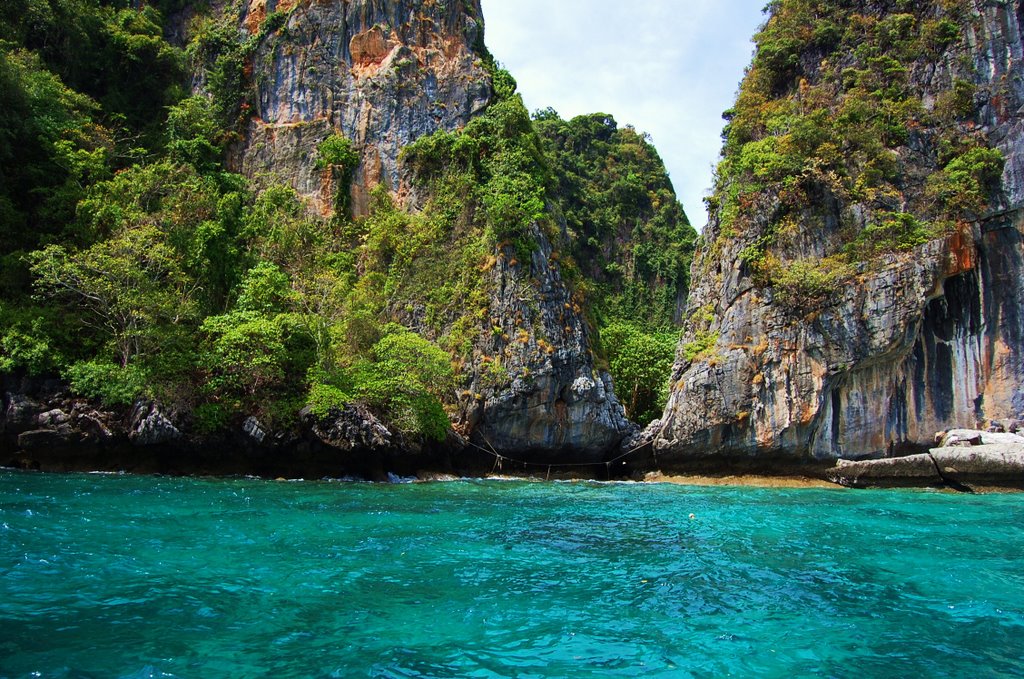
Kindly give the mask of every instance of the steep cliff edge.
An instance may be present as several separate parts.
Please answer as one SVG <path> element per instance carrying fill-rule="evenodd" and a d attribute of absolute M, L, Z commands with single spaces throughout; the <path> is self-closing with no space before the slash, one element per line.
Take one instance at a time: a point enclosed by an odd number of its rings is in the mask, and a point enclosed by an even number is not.
<path fill-rule="evenodd" d="M 346 302 L 340 316 L 366 314 L 381 323 L 397 322 L 447 349 L 457 361 L 457 391 L 444 397 L 457 430 L 482 449 L 546 460 L 601 460 L 632 428 L 614 395 L 609 376 L 596 365 L 592 337 L 581 306 L 586 302 L 564 278 L 559 255 L 567 239 L 538 140 L 510 76 L 497 68 L 484 45 L 480 2 L 385 1 L 269 3 L 253 0 L 241 8 L 223 7 L 221 21 L 235 17 L 248 46 L 247 102 L 240 106 L 239 140 L 231 146 L 230 163 L 258 185 L 288 184 L 350 240 L 339 245 L 353 252 L 359 300 Z M 352 155 L 342 173 L 323 149 L 336 140 Z M 195 80 L 199 91 L 211 90 L 213 67 Z"/>
<path fill-rule="evenodd" d="M 466 463 L 489 468 L 494 454 L 543 464 L 603 462 L 634 429 L 614 394 L 609 372 L 624 378 L 630 413 L 647 421 L 661 410 L 663 377 L 669 369 L 694 237 L 650 140 L 602 114 L 562 122 L 550 109 L 531 119 L 510 75 L 498 67 L 485 48 L 479 2 L 422 0 L 229 0 L 207 3 L 158 0 L 118 10 L 104 4 L 40 21 L 34 14 L 12 15 L 0 41 L 0 77 L 18 114 L 0 121 L 1 137 L 20 150 L 16 187 L 0 196 L 0 213 L 39 223 L 0 244 L 0 375 L 5 379 L 0 414 L 0 448 L 20 464 L 54 464 L 79 450 L 81 463 L 119 469 L 143 447 L 162 459 L 158 469 L 217 469 L 223 448 L 237 448 L 232 469 L 275 459 L 295 471 L 307 462 L 345 469 L 446 469 L 453 449 L 478 454 Z M 101 97 L 97 101 L 61 84 L 61 77 Z M 134 63 L 129 79 L 107 62 Z"/>
<path fill-rule="evenodd" d="M 242 173 L 250 177 L 290 184 L 326 214 L 334 207 L 331 173 L 309 162 L 318 144 L 336 132 L 351 140 L 361 157 L 351 187 L 353 213 L 367 214 L 370 190 L 381 181 L 393 191 L 400 189 L 398 156 L 402 148 L 423 135 L 460 128 L 490 103 L 492 96 L 490 77 L 480 60 L 486 56 L 483 46 L 483 20 L 479 0 L 444 2 L 415 2 L 410 0 L 334 2 L 248 0 L 239 17 L 243 30 L 254 36 L 276 14 L 280 28 L 265 32 L 252 56 L 253 109 L 234 161 Z"/>
<path fill-rule="evenodd" d="M 1024 415 L 1024 299 L 1022 233 L 1024 229 L 1024 77 L 1020 3 L 955 1 L 911 3 L 868 0 L 836 4 L 801 0 L 779 0 L 757 40 L 758 50 L 729 119 L 709 223 L 693 267 L 688 330 L 677 355 L 671 395 L 663 419 L 649 430 L 661 464 L 684 466 L 712 456 L 752 460 L 800 461 L 887 456 L 929 448 L 937 431 Z"/>

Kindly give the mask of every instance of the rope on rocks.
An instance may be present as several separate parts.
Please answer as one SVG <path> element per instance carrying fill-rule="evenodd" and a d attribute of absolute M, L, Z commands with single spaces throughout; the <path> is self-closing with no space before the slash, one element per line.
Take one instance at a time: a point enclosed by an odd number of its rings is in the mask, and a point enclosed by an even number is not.
<path fill-rule="evenodd" d="M 484 441 L 490 449 L 485 448 L 477 444 L 467 440 L 468 444 L 482 452 L 494 456 L 495 462 L 492 473 L 496 470 L 501 470 L 504 462 L 525 466 L 547 467 L 547 476 L 549 480 L 552 468 L 569 468 L 592 467 L 604 464 L 610 478 L 611 465 L 637 452 L 649 444 L 645 443 L 635 447 L 611 460 L 600 462 L 559 463 L 531 462 L 506 456 L 497 452 L 484 436 Z"/>

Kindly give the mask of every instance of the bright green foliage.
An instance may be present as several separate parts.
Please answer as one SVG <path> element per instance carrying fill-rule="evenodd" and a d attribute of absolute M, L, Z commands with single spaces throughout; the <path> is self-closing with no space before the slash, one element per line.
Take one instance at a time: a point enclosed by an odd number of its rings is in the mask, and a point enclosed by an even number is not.
<path fill-rule="evenodd" d="M 343 136 L 335 134 L 327 138 L 318 145 L 318 155 L 316 165 L 320 170 L 336 166 L 352 169 L 359 163 L 359 155 L 353 148 L 350 140 Z"/>
<path fill-rule="evenodd" d="M 65 375 L 73 392 L 89 398 L 95 398 L 108 407 L 130 405 L 138 398 L 146 393 L 149 380 L 144 371 L 137 365 L 123 366 L 98 360 L 79 361 L 67 368 Z"/>
<path fill-rule="evenodd" d="M 719 341 L 720 335 L 719 331 L 712 332 L 707 330 L 697 331 L 694 339 L 683 346 L 683 355 L 686 360 L 691 362 L 705 358 L 713 351 Z"/>
<path fill-rule="evenodd" d="M 838 292 L 843 284 L 847 282 L 852 274 L 851 269 L 840 256 L 821 259 L 803 259 L 790 262 L 784 264 L 773 258 L 766 259 L 762 266 L 761 275 L 767 279 L 773 287 L 775 294 L 774 301 L 783 308 L 802 314 L 813 312 L 826 305 Z"/>
<path fill-rule="evenodd" d="M 134 166 L 93 187 L 78 206 L 79 231 L 93 238 L 104 237 L 145 225 L 162 244 L 172 249 L 176 264 L 197 282 L 196 298 L 209 308 L 222 308 L 229 291 L 238 281 L 242 265 L 236 238 L 241 228 L 242 215 L 247 203 L 251 201 L 241 177 L 214 171 L 203 173 L 191 166 L 162 162 L 143 166 Z"/>
<path fill-rule="evenodd" d="M 384 328 L 384 337 L 373 347 L 373 354 L 382 373 L 399 377 L 436 396 L 443 397 L 454 388 L 454 376 L 449 355 L 434 344 L 416 334 L 398 326 L 390 325 Z"/>
<path fill-rule="evenodd" d="M 556 194 L 569 230 L 571 255 L 586 278 L 596 284 L 590 303 L 601 319 L 639 319 L 652 326 L 669 327 L 679 322 L 679 303 L 687 293 L 689 269 L 696 235 L 676 197 L 661 160 L 647 138 L 629 127 L 620 129 L 613 118 L 605 114 L 592 114 L 565 121 L 550 109 L 535 114 L 535 127 L 543 140 L 546 155 L 557 179 Z"/>
<path fill-rule="evenodd" d="M 937 198 L 948 211 L 954 214 L 964 214 L 975 215 L 983 211 L 988 203 L 992 190 L 1000 179 L 1005 161 L 1001 152 L 997 149 L 975 147 L 949 161 L 941 172 L 929 178 L 929 193 Z"/>
<path fill-rule="evenodd" d="M 248 312 L 254 312 L 266 314 L 285 311 L 293 297 L 293 293 L 289 276 L 273 263 L 261 261 L 244 275 L 240 284 L 236 306 L 239 311 Z"/>
<path fill-rule="evenodd" d="M 389 324 L 379 330 L 381 337 L 366 356 L 357 359 L 348 367 L 333 375 L 315 374 L 306 402 L 315 416 L 322 417 L 353 401 L 362 402 L 378 413 L 387 423 L 406 436 L 421 440 L 444 441 L 450 426 L 442 401 L 450 397 L 455 385 L 455 378 L 449 355 L 430 341 L 398 325 Z"/>
<path fill-rule="evenodd" d="M 178 259 L 162 233 L 152 226 L 141 226 L 124 231 L 83 251 L 70 252 L 62 246 L 53 245 L 32 254 L 32 270 L 37 279 L 37 288 L 42 292 L 84 309 L 83 323 L 99 336 L 109 341 L 121 366 L 126 368 L 135 358 L 155 352 L 161 345 L 161 330 L 190 319 L 196 312 L 194 301 L 197 286 L 182 270 Z"/>
<path fill-rule="evenodd" d="M 93 100 L 68 88 L 54 75 L 46 70 L 36 55 L 20 51 L 6 51 L 0 44 L 0 99 L 4 102 L 0 110 L 0 252 L 6 253 L 21 249 L 29 249 L 49 239 L 68 237 L 66 224 L 73 221 L 75 204 L 82 196 L 84 186 L 108 175 L 107 159 L 110 145 L 107 131 L 92 122 L 99 109 Z"/>
<path fill-rule="evenodd" d="M 63 365 L 63 357 L 59 342 L 54 336 L 54 323 L 53 314 L 49 309 L 29 307 L 7 307 L 0 304 L 0 373 L 9 373 L 20 369 L 33 376 L 39 376 L 54 372 Z"/>
<path fill-rule="evenodd" d="M 307 404 L 312 415 L 319 419 L 325 419 L 353 401 L 351 396 L 335 386 L 314 381 L 311 385 L 307 399 Z"/>
<path fill-rule="evenodd" d="M 934 238 L 934 233 L 913 215 L 905 212 L 882 214 L 880 221 L 868 225 L 851 245 L 849 249 L 856 259 L 866 260 L 883 253 L 909 250 Z"/>
<path fill-rule="evenodd" d="M 613 377 L 617 395 L 630 418 L 643 426 L 659 417 L 663 411 L 668 394 L 668 382 L 678 338 L 678 332 L 650 332 L 637 323 L 615 322 L 602 329 L 601 339 L 608 352 L 609 369 Z"/>
<path fill-rule="evenodd" d="M 424 390 L 422 386 L 394 373 L 384 372 L 374 364 L 360 364 L 355 367 L 354 376 L 358 398 L 379 413 L 388 424 L 406 436 L 431 441 L 443 441 L 451 424 L 439 400 Z"/>
<path fill-rule="evenodd" d="M 533 248 L 530 226 L 545 221 L 545 198 L 549 175 L 546 162 L 529 116 L 519 96 L 507 93 L 482 114 L 473 118 L 463 130 L 453 133 L 442 131 L 416 141 L 404 150 L 403 157 L 416 171 L 418 178 L 434 190 L 434 210 L 452 216 L 482 208 L 486 219 L 489 240 L 493 243 L 514 242 L 525 255 Z"/>
<path fill-rule="evenodd" d="M 212 107 L 208 99 L 201 96 L 194 96 L 183 100 L 177 105 L 170 107 L 167 120 L 168 136 L 167 148 L 169 157 L 174 161 L 189 164 L 201 171 L 212 171 L 220 166 L 223 149 L 220 143 L 221 132 L 214 118 Z"/>
<path fill-rule="evenodd" d="M 336 217 L 346 220 L 349 216 L 350 193 L 352 177 L 360 161 L 359 153 L 353 148 L 351 141 L 342 135 L 335 134 L 329 137 L 319 144 L 316 167 L 320 169 L 328 169 L 331 173 L 334 186 L 334 206 Z"/>
<path fill-rule="evenodd" d="M 220 316 L 209 317 L 203 323 L 201 330 L 209 339 L 206 366 L 212 376 L 209 383 L 213 390 L 220 393 L 252 398 L 267 390 L 281 387 L 287 375 L 287 368 L 293 357 L 289 355 L 287 344 L 293 330 L 286 315 L 265 316 L 257 313 L 240 311 Z"/>

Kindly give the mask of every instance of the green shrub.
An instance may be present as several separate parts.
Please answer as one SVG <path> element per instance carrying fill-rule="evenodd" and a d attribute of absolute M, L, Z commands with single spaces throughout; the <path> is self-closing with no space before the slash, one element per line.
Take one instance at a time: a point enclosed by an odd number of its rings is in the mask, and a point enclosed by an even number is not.
<path fill-rule="evenodd" d="M 770 274 L 774 291 L 774 301 L 786 309 L 796 313 L 807 313 L 827 306 L 852 274 L 851 268 L 840 258 L 832 258 L 799 260 L 783 264 L 775 263 L 774 270 Z"/>
<path fill-rule="evenodd" d="M 956 23 L 944 17 L 939 19 L 925 21 L 922 26 L 921 35 L 925 46 L 934 54 L 939 54 L 949 46 L 959 41 L 961 37 L 961 29 Z"/>
<path fill-rule="evenodd" d="M 850 255 L 856 260 L 865 261 L 882 254 L 909 250 L 932 239 L 936 235 L 931 228 L 911 214 L 902 212 L 882 214 L 879 220 L 868 225 L 847 249 Z"/>
<path fill-rule="evenodd" d="M 244 275 L 240 284 L 236 306 L 239 311 L 259 312 L 264 314 L 285 311 L 290 300 L 294 297 L 289 276 L 276 265 L 265 261 L 261 261 Z"/>
<path fill-rule="evenodd" d="M 354 149 L 351 140 L 341 135 L 335 134 L 328 137 L 317 146 L 317 158 L 315 164 L 318 169 L 324 169 L 332 167 L 339 167 L 348 170 L 352 170 L 358 165 L 360 158 L 358 152 Z"/>
<path fill-rule="evenodd" d="M 668 395 L 668 383 L 671 372 L 678 336 L 676 331 L 652 332 L 637 324 L 625 322 L 614 322 L 601 330 L 601 343 L 608 356 L 610 372 L 613 378 L 617 396 L 631 419 L 643 426 L 661 416 Z"/>
<path fill-rule="evenodd" d="M 127 406 L 146 393 L 147 378 L 144 370 L 133 364 L 126 367 L 97 359 L 74 363 L 66 369 L 64 376 L 68 381 L 73 392 L 86 397 L 100 400 L 104 406 Z"/>
<path fill-rule="evenodd" d="M 975 147 L 955 157 L 938 173 L 929 178 L 928 192 L 937 199 L 951 217 L 960 218 L 966 215 L 975 215 L 984 211 L 988 204 L 991 194 L 1001 177 L 1005 160 L 1000 150 L 983 147 Z"/>
<path fill-rule="evenodd" d="M 199 405 L 192 411 L 193 425 L 197 432 L 207 434 L 222 432 L 228 427 L 232 418 L 238 414 L 225 404 L 216 402 L 208 402 Z"/>
<path fill-rule="evenodd" d="M 431 342 L 404 328 L 392 324 L 384 328 L 384 335 L 373 348 L 371 360 L 357 361 L 348 372 L 353 395 L 384 416 L 385 421 L 406 436 L 427 440 L 441 441 L 446 437 L 451 424 L 440 399 L 449 396 L 454 384 L 454 375 L 448 355 Z"/>
<path fill-rule="evenodd" d="M 310 387 L 306 401 L 307 406 L 315 417 L 322 420 L 326 418 L 333 412 L 339 411 L 353 401 L 352 397 L 337 386 L 317 382 L 313 382 Z"/>
<path fill-rule="evenodd" d="M 684 345 L 683 350 L 683 355 L 686 360 L 691 362 L 707 358 L 712 354 L 720 338 L 720 331 L 701 330 L 696 333 L 694 339 Z"/>

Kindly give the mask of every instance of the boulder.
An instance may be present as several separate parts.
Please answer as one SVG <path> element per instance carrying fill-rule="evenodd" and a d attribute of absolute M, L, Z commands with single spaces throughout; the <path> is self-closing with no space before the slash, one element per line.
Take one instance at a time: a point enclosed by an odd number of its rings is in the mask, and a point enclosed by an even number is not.
<path fill-rule="evenodd" d="M 944 484 L 944 479 L 940 474 L 932 457 L 926 453 L 904 457 L 873 460 L 852 461 L 840 460 L 834 468 L 826 472 L 826 476 L 830 481 L 845 486 L 859 488 L 878 486 L 890 487 L 895 486 L 939 486 Z"/>
<path fill-rule="evenodd" d="M 250 416 L 245 421 L 242 428 L 245 434 L 257 444 L 262 444 L 266 439 L 268 435 L 268 430 L 254 416 Z"/>
<path fill-rule="evenodd" d="M 180 439 L 182 434 L 162 411 L 158 404 L 152 403 L 138 402 L 132 410 L 129 438 L 134 445 L 141 446 L 150 446 L 171 443 Z"/>
<path fill-rule="evenodd" d="M 1024 444 L 1016 443 L 998 443 L 969 447 L 954 446 L 934 449 L 929 452 L 942 476 L 950 481 L 962 484 L 984 484 L 1004 486 L 1024 486 Z"/>
<path fill-rule="evenodd" d="M 69 423 L 72 418 L 62 410 L 58 409 L 52 409 L 40 414 L 36 417 L 36 421 L 39 426 L 47 428 L 56 428 Z"/>
<path fill-rule="evenodd" d="M 302 411 L 301 416 L 317 439 L 325 445 L 345 451 L 362 450 L 393 450 L 403 446 L 396 436 L 368 410 L 358 405 L 347 405 L 339 410 L 332 411 L 326 418 L 318 418 L 307 408 Z"/>
<path fill-rule="evenodd" d="M 6 396 L 6 403 L 4 423 L 4 430 L 14 433 L 30 430 L 37 425 L 36 416 L 43 406 L 23 394 L 9 393 Z"/>
<path fill-rule="evenodd" d="M 102 416 L 97 411 L 91 411 L 78 414 L 75 419 L 75 427 L 82 435 L 84 440 L 89 440 L 102 442 L 111 440 L 114 436 L 113 432 L 104 424 Z"/>
<path fill-rule="evenodd" d="M 1007 445 L 1024 444 L 1024 436 L 1012 433 L 973 430 L 969 429 L 954 429 L 936 436 L 938 448 L 949 448 L 954 447 L 990 445 Z"/>

